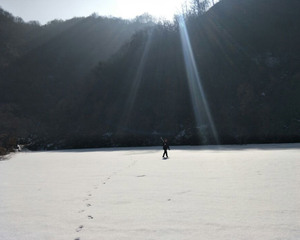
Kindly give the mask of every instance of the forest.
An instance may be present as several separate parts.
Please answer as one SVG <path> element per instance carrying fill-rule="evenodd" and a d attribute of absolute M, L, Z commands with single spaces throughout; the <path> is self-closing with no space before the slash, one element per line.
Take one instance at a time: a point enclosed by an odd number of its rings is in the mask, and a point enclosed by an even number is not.
<path fill-rule="evenodd" d="M 54 20 L 42 26 L 37 22 L 26 22 L 1 9 L 0 13 L 0 152 L 4 153 L 17 144 L 24 144 L 31 150 L 132 146 L 147 146 L 160 144 L 160 137 L 167 137 L 171 145 L 235 144 L 262 143 L 300 142 L 300 2 L 296 0 L 222 0 L 208 8 L 207 1 L 195 1 L 191 7 L 183 11 L 182 15 L 174 16 L 174 22 L 158 21 L 146 14 L 131 20 L 103 17 L 93 14 L 88 17 L 74 18 L 66 21 Z"/>

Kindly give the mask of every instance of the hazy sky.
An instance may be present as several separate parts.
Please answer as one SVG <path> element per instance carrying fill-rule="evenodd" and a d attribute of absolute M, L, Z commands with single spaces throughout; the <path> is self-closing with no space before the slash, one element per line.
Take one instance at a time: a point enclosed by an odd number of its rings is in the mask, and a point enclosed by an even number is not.
<path fill-rule="evenodd" d="M 0 6 L 5 10 L 11 13 L 15 16 L 21 17 L 25 21 L 38 20 L 42 25 L 54 19 L 69 19 L 73 17 L 88 16 L 95 12 L 102 16 L 113 16 L 125 18 L 129 18 L 129 19 L 147 12 L 156 17 L 162 17 L 169 20 L 173 19 L 173 15 L 181 9 L 182 3 L 186 2 L 186 0 L 0 0 Z"/>

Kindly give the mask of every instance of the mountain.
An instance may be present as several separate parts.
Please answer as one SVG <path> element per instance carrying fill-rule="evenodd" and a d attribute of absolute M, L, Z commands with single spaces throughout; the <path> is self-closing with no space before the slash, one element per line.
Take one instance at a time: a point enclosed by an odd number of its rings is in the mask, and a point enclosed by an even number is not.
<path fill-rule="evenodd" d="M 97 33 L 92 23 L 105 21 L 129 25 L 134 24 L 125 21 L 92 17 L 80 19 L 73 19 L 74 24 L 37 47 L 28 52 L 0 72 L 4 80 L 1 84 L 8 90 L 1 94 L 1 101 L 14 107 L 12 111 L 2 107 L 2 112 L 8 112 L 21 122 L 22 127 L 13 134 L 17 136 L 34 136 L 40 143 L 39 148 L 51 143 L 53 147 L 87 147 L 149 145 L 158 144 L 160 136 L 167 136 L 173 144 L 219 144 L 277 142 L 294 142 L 300 140 L 300 60 L 299 35 L 300 23 L 299 18 L 300 3 L 296 0 L 285 1 L 277 0 L 222 0 L 205 12 L 188 12 L 184 14 L 185 28 L 180 22 L 180 18 L 173 23 L 164 22 L 145 25 L 133 33 L 115 49 L 112 35 L 105 35 L 111 44 L 110 55 L 102 49 L 108 49 L 103 39 L 92 47 L 97 35 L 101 36 L 102 30 Z M 90 38 L 78 33 L 79 29 L 90 34 Z M 195 94 L 195 87 L 202 90 Z M 99 58 L 93 58 L 99 50 Z M 70 24 L 68 21 L 56 24 Z M 112 24 L 107 29 L 113 30 Z M 82 50 L 78 49 L 82 42 Z M 198 77 L 198 81 L 192 80 Z"/>
<path fill-rule="evenodd" d="M 205 112 L 204 104 L 195 110 L 188 82 L 183 52 L 188 50 L 182 48 L 179 24 L 169 25 L 159 25 L 135 35 L 130 43 L 126 44 L 114 59 L 101 65 L 96 69 L 92 83 L 95 87 L 91 88 L 86 95 L 90 111 L 87 115 L 93 124 L 92 133 L 99 131 L 98 140 L 102 134 L 114 134 L 114 139 L 123 144 L 132 142 L 146 144 L 150 142 L 160 143 L 157 135 L 169 136 L 175 144 L 239 143 L 299 141 L 300 119 L 300 90 L 299 33 L 300 23 L 299 14 L 300 6 L 298 1 L 283 2 L 279 0 L 268 1 L 244 0 L 223 0 L 203 15 L 186 15 L 185 22 L 197 68 L 211 114 L 211 121 Z M 195 113 L 203 119 L 197 123 Z"/>
<path fill-rule="evenodd" d="M 299 15 L 300 5 L 299 1 L 292 0 L 284 2 L 277 0 L 268 1 L 244 0 L 240 1 L 234 0 L 223 0 L 208 12 L 200 24 L 196 19 L 190 21 L 190 36 L 196 56 L 196 60 L 203 79 L 203 85 L 207 88 L 206 92 L 212 109 L 212 114 L 219 134 L 224 142 L 259 142 L 294 141 L 299 138 L 300 127 L 299 122 L 300 117 L 299 106 L 300 100 L 299 96 L 300 87 L 299 70 L 300 64 L 299 59 L 300 53 L 299 42 L 300 36 L 299 32 L 300 26 Z"/>
<path fill-rule="evenodd" d="M 2 122 L 1 131 L 4 135 L 23 136 L 31 135 L 36 132 L 44 134 L 44 121 L 55 121 L 57 111 L 56 106 L 78 94 L 83 79 L 98 62 L 109 59 L 137 31 L 154 24 L 150 21 L 144 22 L 144 16 L 137 17 L 134 21 L 111 18 L 100 17 L 94 14 L 85 18 L 74 18 L 66 21 L 54 20 L 45 25 L 41 26 L 36 22 L 25 23 L 22 19 L 14 16 L 0 8 L 0 45 L 3 50 L 0 54 L 0 114 Z"/>

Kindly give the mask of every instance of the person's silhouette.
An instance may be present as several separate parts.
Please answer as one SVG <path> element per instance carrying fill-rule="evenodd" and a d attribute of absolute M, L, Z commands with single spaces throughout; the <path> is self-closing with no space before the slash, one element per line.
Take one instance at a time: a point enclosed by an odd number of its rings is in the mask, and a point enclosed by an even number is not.
<path fill-rule="evenodd" d="M 165 158 L 165 155 L 167 159 L 168 157 L 167 149 L 168 150 L 170 150 L 169 143 L 168 145 L 167 139 L 164 139 L 163 142 L 163 148 L 164 152 L 162 157 Z"/>

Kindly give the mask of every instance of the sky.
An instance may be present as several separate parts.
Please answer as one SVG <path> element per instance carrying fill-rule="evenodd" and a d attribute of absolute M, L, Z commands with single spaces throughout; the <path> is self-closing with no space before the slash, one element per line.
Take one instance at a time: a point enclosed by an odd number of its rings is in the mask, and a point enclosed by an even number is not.
<path fill-rule="evenodd" d="M 179 13 L 182 5 L 187 0 L 110 0 L 37 0 L 0 0 L 0 5 L 4 10 L 9 12 L 15 16 L 20 17 L 26 22 L 35 20 L 40 22 L 41 24 L 45 24 L 50 21 L 56 19 L 60 19 L 64 20 L 76 17 L 88 16 L 94 13 L 96 13 L 101 16 L 109 16 L 120 17 L 126 19 L 131 19 L 146 12 L 158 18 L 162 18 L 168 20 L 172 20 L 174 14 Z"/>

